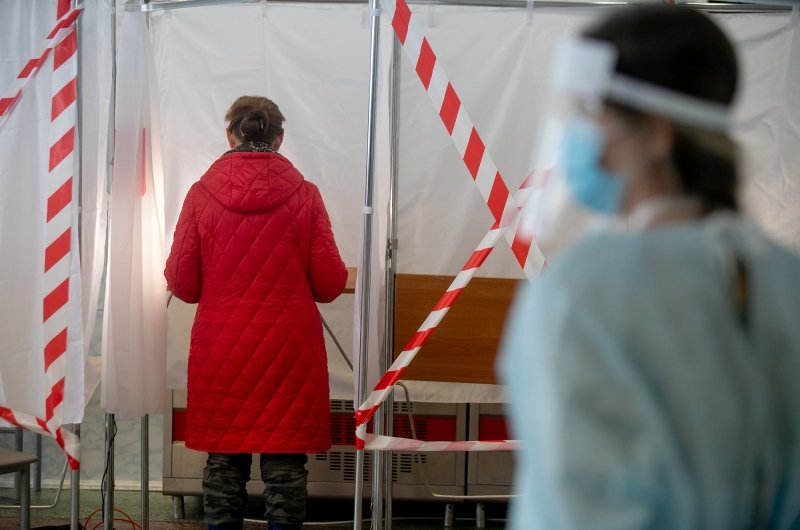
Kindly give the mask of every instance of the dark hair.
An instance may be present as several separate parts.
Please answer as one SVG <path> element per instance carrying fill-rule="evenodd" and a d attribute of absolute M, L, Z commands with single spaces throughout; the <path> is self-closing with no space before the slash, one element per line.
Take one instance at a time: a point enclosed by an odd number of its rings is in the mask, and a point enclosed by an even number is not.
<path fill-rule="evenodd" d="M 614 12 L 584 32 L 585 37 L 605 41 L 614 45 L 618 52 L 616 72 L 701 99 L 730 106 L 736 93 L 738 73 L 736 56 L 732 44 L 719 27 L 708 17 L 691 8 L 663 5 L 647 5 L 624 8 Z M 676 123 L 672 159 L 684 193 L 700 198 L 706 211 L 738 208 L 737 194 L 738 178 L 737 164 L 738 150 L 732 138 L 727 133 Z M 643 115 L 639 112 L 609 100 L 610 105 L 630 115 Z"/>
<path fill-rule="evenodd" d="M 260 142 L 271 144 L 283 131 L 283 123 L 285 119 L 278 107 L 273 101 L 265 97 L 253 96 L 241 96 L 235 100 L 226 114 L 227 130 L 243 142 Z"/>

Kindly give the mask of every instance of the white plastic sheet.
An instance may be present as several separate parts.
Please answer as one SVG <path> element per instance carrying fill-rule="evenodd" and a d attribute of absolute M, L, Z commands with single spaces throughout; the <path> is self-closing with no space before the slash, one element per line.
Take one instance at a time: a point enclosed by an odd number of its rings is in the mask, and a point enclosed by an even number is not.
<path fill-rule="evenodd" d="M 163 190 L 160 143 L 160 124 L 155 86 L 155 75 L 145 14 L 130 14 L 123 20 L 118 61 L 114 163 L 109 210 L 109 235 L 103 342 L 101 405 L 106 411 L 124 417 L 140 416 L 163 411 L 166 401 L 166 315 L 167 293 L 163 270 L 165 260 L 163 206 Z"/>
<path fill-rule="evenodd" d="M 236 97 L 246 94 L 265 95 L 275 100 L 286 117 L 286 136 L 281 150 L 311 182 L 319 186 L 329 212 L 337 242 L 346 265 L 357 267 L 366 154 L 369 60 L 369 13 L 366 6 L 252 5 L 231 5 L 154 13 L 152 21 L 163 113 L 164 137 L 167 234 L 170 241 L 185 192 L 226 149 L 223 115 Z M 185 362 L 193 310 L 173 299 L 169 312 L 168 384 L 173 388 L 185 385 Z M 376 237 L 384 239 L 388 154 L 385 96 L 380 109 L 383 130 L 379 131 L 375 202 Z M 319 307 L 352 360 L 353 328 L 353 295 L 345 295 L 333 304 Z M 328 346 L 333 398 L 353 398 L 353 375 L 330 340 Z M 378 319 L 374 317 L 371 332 L 372 351 L 376 353 L 383 339 L 377 329 Z M 380 245 L 374 279 L 382 280 L 383 249 Z M 382 50 L 385 57 L 390 51 L 390 36 L 384 23 Z M 375 361 L 369 365 L 373 382 L 379 378 Z M 380 88 L 386 93 L 385 79 Z M 373 299 L 372 308 L 381 302 Z"/>
<path fill-rule="evenodd" d="M 84 0 L 84 10 L 81 20 L 80 45 L 80 88 L 82 105 L 80 149 L 82 153 L 81 180 L 81 266 L 83 282 L 84 332 L 85 351 L 90 354 L 93 345 L 102 280 L 105 263 L 105 247 L 107 224 L 107 143 L 109 136 L 109 118 L 111 86 L 112 52 L 112 11 L 106 0 Z M 96 356 L 87 360 L 85 367 L 85 402 L 88 402 L 100 379 L 99 348 Z"/>
<path fill-rule="evenodd" d="M 22 97 L 0 131 L 0 405 L 21 414 L 45 418 L 45 404 L 51 390 L 45 379 L 44 346 L 51 337 L 45 337 L 42 321 L 43 297 L 55 287 L 46 285 L 43 266 L 46 242 L 45 224 L 47 212 L 50 134 L 53 87 L 53 53 L 28 82 Z M 56 1 L 35 3 L 13 2 L 0 4 L 0 18 L 7 27 L 30 28 L 25 32 L 3 31 L 0 37 L 0 97 L 8 96 L 13 80 L 29 60 L 39 57 L 45 47 L 45 38 L 56 22 Z M 63 406 L 55 410 L 54 419 L 57 424 L 80 422 L 83 416 L 83 349 L 81 307 L 81 281 L 77 248 L 78 201 L 75 193 L 71 208 L 65 208 L 61 214 L 71 218 L 71 255 L 63 273 L 69 274 L 69 302 L 63 310 L 67 316 L 67 348 L 64 358 L 65 381 Z M 77 155 L 62 162 L 77 161 Z"/>
<path fill-rule="evenodd" d="M 735 134 L 743 150 L 742 175 L 743 179 L 742 196 L 745 208 L 771 236 L 800 252 L 800 141 L 800 8 L 795 7 L 792 14 L 729 14 L 716 17 L 737 46 L 741 69 L 740 81 L 741 87 L 735 114 Z"/>
<path fill-rule="evenodd" d="M 222 119 L 228 104 L 245 92 L 273 97 L 287 116 L 285 154 L 322 190 L 346 264 L 355 266 L 360 225 L 368 81 L 368 13 L 365 6 L 327 6 L 273 4 L 195 8 L 159 13 L 153 17 L 165 139 L 167 229 L 170 237 L 185 191 L 225 148 Z M 511 189 L 519 185 L 534 168 L 534 150 L 552 52 L 557 41 L 606 11 L 601 8 L 538 9 L 530 19 L 523 9 L 423 6 L 413 5 L 414 12 Z M 736 132 L 748 157 L 743 169 L 745 202 L 753 216 L 775 236 L 798 249 L 800 215 L 797 137 L 799 127 L 797 18 L 788 13 L 715 15 L 736 43 L 743 65 L 741 97 L 736 112 Z M 491 224 L 491 217 L 419 83 L 413 68 L 403 57 L 399 96 L 400 108 L 399 273 L 454 274 Z M 450 385 L 415 383 L 416 393 L 430 400 L 457 400 L 466 397 L 476 401 L 503 399 L 496 387 L 476 387 L 475 393 Z M 522 277 L 505 243 L 500 243 L 481 271 L 480 276 L 518 278 Z M 349 301 L 344 299 L 323 310 L 343 344 L 351 344 Z M 350 375 L 329 343 L 333 396 L 350 385 Z M 189 318 L 169 325 L 174 354 L 185 357 Z M 385 17 L 381 22 L 384 35 L 391 30 Z"/>

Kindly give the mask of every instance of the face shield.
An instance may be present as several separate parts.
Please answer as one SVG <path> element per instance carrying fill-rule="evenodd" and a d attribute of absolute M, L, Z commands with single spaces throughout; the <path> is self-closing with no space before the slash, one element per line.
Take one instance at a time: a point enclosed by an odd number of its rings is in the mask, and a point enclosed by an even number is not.
<path fill-rule="evenodd" d="M 675 123 L 706 130 L 727 131 L 729 122 L 729 113 L 726 106 L 680 93 L 616 73 L 617 52 L 614 46 L 603 41 L 578 38 L 565 41 L 557 50 L 550 78 L 547 112 L 543 117 L 536 154 L 536 169 L 550 177 L 530 197 L 522 209 L 522 226 L 525 234 L 536 240 L 548 258 L 587 233 L 600 229 L 626 229 L 626 220 L 619 215 L 627 183 L 627 177 L 603 167 L 601 161 L 609 134 L 608 127 L 599 124 L 599 117 L 607 102 L 634 109 L 646 114 L 661 116 Z"/>

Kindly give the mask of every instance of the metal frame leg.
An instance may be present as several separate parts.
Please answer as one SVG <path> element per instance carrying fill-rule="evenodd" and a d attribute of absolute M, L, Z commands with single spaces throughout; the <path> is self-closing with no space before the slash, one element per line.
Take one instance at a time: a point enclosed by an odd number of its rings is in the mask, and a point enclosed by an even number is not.
<path fill-rule="evenodd" d="M 80 481 L 80 470 L 71 470 L 71 496 L 70 500 L 71 504 L 70 519 L 70 530 L 79 530 L 82 528 L 80 524 L 80 489 L 79 485 Z"/>
<path fill-rule="evenodd" d="M 149 415 L 144 415 L 141 419 L 141 526 L 142 530 L 149 530 L 149 437 Z"/>
<path fill-rule="evenodd" d="M 454 505 L 451 503 L 446 503 L 445 507 L 444 526 L 449 528 L 454 526 Z"/>
<path fill-rule="evenodd" d="M 115 422 L 114 415 L 106 413 L 106 425 L 105 444 L 107 463 L 107 471 L 105 489 L 105 502 L 103 508 L 104 517 L 103 522 L 103 530 L 113 530 L 114 506 L 114 433 L 115 428 L 114 423 Z"/>
<path fill-rule="evenodd" d="M 20 508 L 21 512 L 20 517 L 20 528 L 23 530 L 30 530 L 30 466 L 25 466 L 22 471 L 20 471 L 18 475 L 20 479 Z"/>
<path fill-rule="evenodd" d="M 476 528 L 481 529 L 486 529 L 486 520 L 485 505 L 481 501 L 476 504 Z"/>
<path fill-rule="evenodd" d="M 70 530 L 79 530 L 82 528 L 80 524 L 80 469 L 71 470 L 70 481 L 70 489 L 71 493 L 70 500 Z M 73 433 L 80 437 L 80 424 L 74 424 L 72 427 Z"/>
<path fill-rule="evenodd" d="M 21 501 L 22 477 L 22 473 L 14 473 L 14 501 Z M 16 451 L 23 452 L 23 430 L 19 427 L 15 427 L 14 432 L 14 446 Z"/>
<path fill-rule="evenodd" d="M 37 457 L 37 461 L 35 464 L 35 470 L 33 476 L 34 492 L 41 492 L 42 468 L 42 435 L 38 433 L 34 433 L 35 453 Z"/>
<path fill-rule="evenodd" d="M 185 519 L 185 510 L 184 497 L 181 495 L 172 495 L 173 509 L 173 520 L 181 520 Z"/>

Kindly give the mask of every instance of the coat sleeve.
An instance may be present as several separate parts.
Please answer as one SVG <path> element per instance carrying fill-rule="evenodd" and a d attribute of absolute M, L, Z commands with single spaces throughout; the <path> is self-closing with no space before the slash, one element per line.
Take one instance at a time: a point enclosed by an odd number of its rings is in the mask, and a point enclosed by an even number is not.
<path fill-rule="evenodd" d="M 318 189 L 314 185 L 312 193 L 311 230 L 309 261 L 309 281 L 315 301 L 325 303 L 335 300 L 344 290 L 347 278 L 347 270 L 340 256 L 333 233 L 329 217 Z"/>
<path fill-rule="evenodd" d="M 202 268 L 200 240 L 195 211 L 195 200 L 196 192 L 194 187 L 189 190 L 184 201 L 175 231 L 170 253 L 166 263 L 165 273 L 168 289 L 178 298 L 188 303 L 195 303 L 199 301 L 202 289 Z"/>

